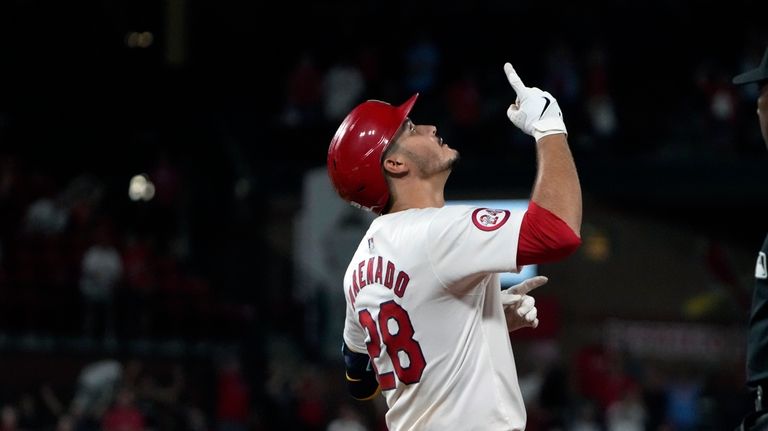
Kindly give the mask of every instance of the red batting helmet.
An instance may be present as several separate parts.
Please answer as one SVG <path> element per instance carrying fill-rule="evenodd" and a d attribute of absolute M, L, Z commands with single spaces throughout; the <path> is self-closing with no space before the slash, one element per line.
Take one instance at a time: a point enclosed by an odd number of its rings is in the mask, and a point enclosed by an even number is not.
<path fill-rule="evenodd" d="M 382 168 L 382 155 L 408 115 L 416 101 L 419 93 L 415 93 L 403 104 L 397 107 L 378 100 L 369 100 L 360 104 L 349 113 L 338 128 L 329 146 L 327 162 L 327 168 L 332 184 L 340 196 L 354 206 L 380 214 L 388 202 L 389 192 Z"/>

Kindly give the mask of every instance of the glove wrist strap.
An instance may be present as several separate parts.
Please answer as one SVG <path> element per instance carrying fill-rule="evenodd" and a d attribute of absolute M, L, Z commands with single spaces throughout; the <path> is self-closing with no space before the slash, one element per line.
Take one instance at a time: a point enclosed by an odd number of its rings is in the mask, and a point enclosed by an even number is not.
<path fill-rule="evenodd" d="M 553 134 L 562 133 L 567 135 L 567 130 L 562 118 L 558 117 L 556 118 L 547 118 L 536 121 L 533 125 L 533 135 L 536 141 L 540 140 L 543 137 Z"/>

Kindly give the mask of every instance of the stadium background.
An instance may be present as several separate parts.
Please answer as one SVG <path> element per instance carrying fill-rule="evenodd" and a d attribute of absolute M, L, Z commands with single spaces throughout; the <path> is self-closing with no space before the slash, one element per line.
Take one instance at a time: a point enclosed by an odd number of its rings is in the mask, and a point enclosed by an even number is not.
<path fill-rule="evenodd" d="M 330 137 L 349 104 L 369 97 L 399 103 L 416 90 L 423 94 L 411 117 L 432 124 L 463 156 L 446 189 L 448 199 L 525 199 L 536 167 L 533 146 L 503 115 L 513 97 L 500 66 L 510 60 L 527 83 L 552 91 L 562 105 L 584 190 L 584 247 L 568 261 L 537 268 L 552 281 L 536 295 L 543 327 L 512 335 L 532 430 L 571 429 L 590 422 L 606 429 L 629 429 L 638 410 L 646 412 L 642 430 L 730 430 L 748 407 L 743 386 L 744 335 L 755 257 L 768 221 L 768 159 L 754 115 L 755 88 L 731 86 L 730 77 L 756 65 L 768 41 L 765 2 L 741 0 L 718 5 L 685 1 L 554 3 L 483 1 L 380 2 L 376 1 L 257 2 L 164 0 L 60 2 L 13 0 L 0 4 L 0 406 L 0 429 L 113 429 L 122 424 L 161 430 L 326 430 L 383 429 L 383 402 L 357 403 L 346 397 L 338 349 L 339 305 L 332 281 L 366 219 L 328 197 L 322 170 Z M 82 292 L 84 255 L 98 242 L 118 254 L 122 271 L 113 284 L 113 308 L 89 308 Z"/>

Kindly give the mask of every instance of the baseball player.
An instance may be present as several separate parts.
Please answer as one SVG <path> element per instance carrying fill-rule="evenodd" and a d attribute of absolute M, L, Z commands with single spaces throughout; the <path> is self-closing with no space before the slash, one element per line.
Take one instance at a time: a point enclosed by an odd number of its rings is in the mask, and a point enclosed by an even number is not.
<path fill-rule="evenodd" d="M 438 135 L 436 126 L 415 124 L 408 116 L 419 94 L 397 107 L 374 99 L 357 105 L 342 122 L 329 146 L 327 165 L 330 179 L 339 195 L 356 207 L 378 213 L 352 257 L 342 284 L 347 304 L 342 346 L 349 392 L 357 399 L 368 399 L 383 393 L 387 403 L 386 422 L 389 430 L 524 430 L 526 417 L 508 331 L 538 324 L 534 299 L 527 293 L 548 280 L 537 276 L 502 292 L 498 273 L 519 271 L 522 266 L 561 260 L 580 246 L 581 190 L 560 107 L 551 93 L 525 86 L 509 62 L 503 69 L 517 97 L 506 113 L 513 124 L 536 139 L 537 173 L 528 209 L 523 211 L 444 204 L 444 187 L 459 154 Z"/>
<path fill-rule="evenodd" d="M 768 237 L 767 235 L 761 249 L 758 253 L 755 270 L 755 282 L 748 329 L 747 359 L 746 363 L 747 385 L 754 395 L 755 401 L 754 410 L 746 416 L 737 430 L 746 431 L 768 430 L 768 266 L 766 260 L 768 253 Z M 757 83 L 759 87 L 759 96 L 757 102 L 757 112 L 762 136 L 768 148 L 768 47 L 761 62 L 757 68 L 741 74 L 733 78 L 733 83 L 739 85 Z"/>

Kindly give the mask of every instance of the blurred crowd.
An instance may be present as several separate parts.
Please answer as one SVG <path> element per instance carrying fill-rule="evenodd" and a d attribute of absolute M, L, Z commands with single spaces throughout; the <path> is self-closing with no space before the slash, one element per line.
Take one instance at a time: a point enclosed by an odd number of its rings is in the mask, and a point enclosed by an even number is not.
<path fill-rule="evenodd" d="M 655 71 L 649 64 L 642 64 L 615 41 L 581 36 L 569 41 L 557 38 L 544 40 L 545 49 L 533 52 L 517 50 L 515 55 L 492 50 L 486 58 L 471 52 L 471 39 L 459 44 L 453 37 L 417 32 L 394 48 L 372 42 L 355 42 L 341 52 L 302 50 L 291 57 L 281 98 L 273 119 L 278 128 L 303 130 L 311 134 L 319 128 L 318 141 L 333 131 L 349 110 L 362 100 L 372 98 L 400 104 L 416 91 L 422 95 L 413 116 L 415 121 L 435 124 L 440 134 L 472 159 L 487 163 L 495 157 L 509 158 L 510 149 L 519 150 L 527 147 L 525 138 L 508 126 L 505 114 L 507 105 L 515 100 L 500 68 L 504 61 L 513 61 L 527 84 L 545 89 L 557 97 L 566 118 L 572 147 L 577 155 L 618 160 L 632 156 L 647 160 L 678 161 L 689 159 L 745 159 L 764 156 L 759 130 L 754 124 L 753 105 L 757 89 L 751 86 L 735 87 L 729 80 L 738 71 L 755 67 L 760 60 L 764 45 L 745 40 L 743 46 L 728 50 L 727 56 L 691 59 L 681 55 L 675 59 L 676 66 L 667 74 Z M 654 71 L 653 82 L 640 82 L 645 71 Z"/>
<path fill-rule="evenodd" d="M 237 324 L 226 325 L 226 320 L 235 319 L 227 304 L 217 300 L 204 276 L 185 264 L 185 258 L 178 200 L 179 174 L 162 162 L 150 173 L 158 189 L 151 203 L 138 202 L 132 206 L 114 206 L 114 202 L 128 201 L 128 182 L 120 196 L 113 196 L 118 191 L 107 189 L 104 179 L 93 175 L 83 174 L 62 180 L 40 171 L 34 160 L 0 153 L 0 203 L 2 215 L 0 285 L 3 299 L 0 321 L 5 332 L 34 335 L 79 336 L 113 342 L 118 338 L 147 337 L 189 337 L 193 338 L 228 337 L 227 330 L 236 330 Z M 130 208 L 131 214 L 119 214 L 122 208 Z"/>
<path fill-rule="evenodd" d="M 67 369 L 56 374 L 49 369 L 35 371 L 39 378 L 14 386 L 19 378 L 4 374 L 5 385 L 0 392 L 0 428 L 4 431 L 147 431 L 151 430 L 236 431 L 298 430 L 303 431 L 385 431 L 383 397 L 367 402 L 353 401 L 344 390 L 342 365 L 334 361 L 321 361 L 298 354 L 293 340 L 275 343 L 272 357 L 261 375 L 235 351 L 220 351 L 206 359 L 129 356 L 119 359 L 104 357 L 97 359 L 82 357 L 75 361 L 62 358 L 48 360 L 49 367 Z M 692 431 L 728 429 L 741 418 L 748 400 L 730 366 L 642 360 L 598 344 L 584 346 L 572 357 L 564 357 L 554 340 L 518 340 L 516 346 L 521 388 L 528 411 L 528 429 L 535 431 L 569 430 L 578 431 Z M 27 366 L 42 363 L 33 359 Z"/>

